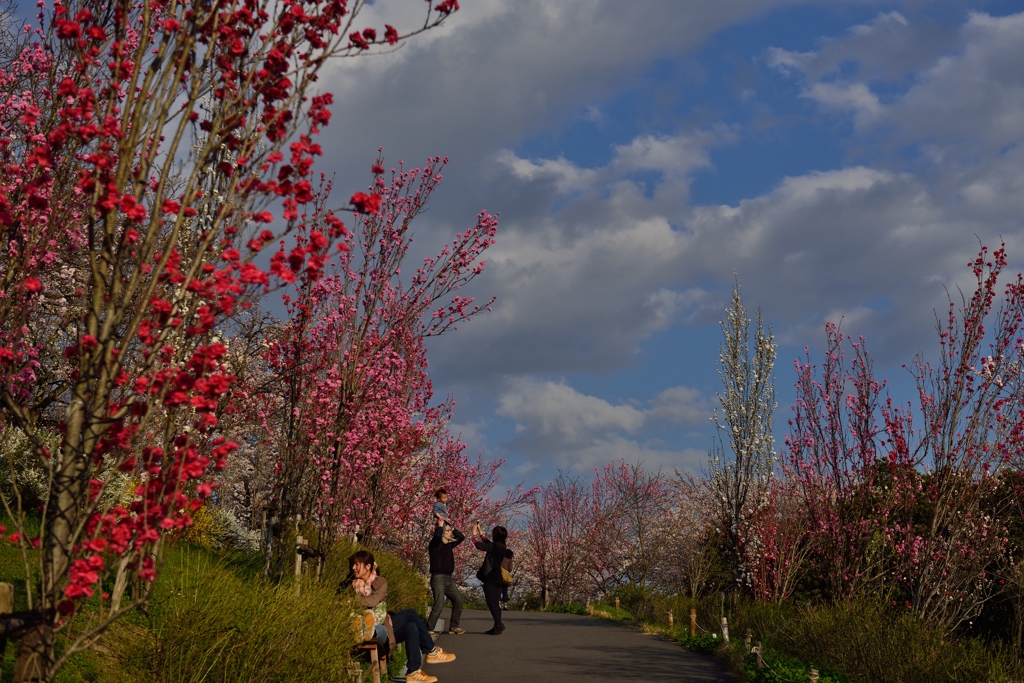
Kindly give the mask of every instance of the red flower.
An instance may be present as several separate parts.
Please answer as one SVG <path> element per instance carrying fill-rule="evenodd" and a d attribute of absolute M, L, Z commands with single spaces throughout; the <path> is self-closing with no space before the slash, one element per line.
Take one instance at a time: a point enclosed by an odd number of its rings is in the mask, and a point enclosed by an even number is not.
<path fill-rule="evenodd" d="M 350 202 L 355 208 L 356 212 L 366 214 L 377 214 L 379 211 L 381 200 L 380 196 L 376 194 L 369 194 L 358 192 L 351 197 Z"/>
<path fill-rule="evenodd" d="M 358 32 L 354 32 L 349 35 L 350 42 L 350 46 L 354 46 L 364 50 L 369 48 L 369 45 L 364 37 Z"/>
<path fill-rule="evenodd" d="M 399 40 L 399 35 L 397 31 L 393 26 L 386 24 L 384 37 L 390 45 L 395 45 Z"/>
<path fill-rule="evenodd" d="M 43 290 L 43 286 L 40 280 L 33 277 L 31 277 L 26 279 L 24 283 L 24 287 L 26 291 L 35 293 Z"/>

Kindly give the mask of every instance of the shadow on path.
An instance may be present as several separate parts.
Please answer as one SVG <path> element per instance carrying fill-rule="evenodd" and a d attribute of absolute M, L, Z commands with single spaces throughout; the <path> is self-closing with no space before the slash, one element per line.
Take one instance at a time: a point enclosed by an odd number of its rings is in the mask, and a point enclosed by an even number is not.
<path fill-rule="evenodd" d="M 444 634 L 437 640 L 440 646 L 456 654 L 458 658 L 449 664 L 424 666 L 427 672 L 438 677 L 440 683 L 539 683 L 568 680 L 612 682 L 627 681 L 665 681 L 702 683 L 731 682 L 735 680 L 717 660 L 686 650 L 674 643 L 605 621 L 585 616 L 530 612 L 506 612 L 503 617 L 507 630 L 501 636 L 489 636 L 482 633 L 492 625 L 489 612 L 465 610 L 461 625 L 468 633 L 458 636 Z"/>

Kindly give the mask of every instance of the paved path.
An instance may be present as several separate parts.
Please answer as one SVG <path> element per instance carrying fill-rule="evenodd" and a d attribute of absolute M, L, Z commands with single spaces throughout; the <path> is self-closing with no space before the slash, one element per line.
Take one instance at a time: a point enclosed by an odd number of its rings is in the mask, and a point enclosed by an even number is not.
<path fill-rule="evenodd" d="M 456 660 L 450 663 L 424 666 L 424 670 L 437 677 L 440 683 L 545 683 L 549 681 L 649 682 L 668 681 L 690 683 L 730 682 L 735 681 L 717 660 L 688 651 L 669 641 L 592 617 L 538 612 L 506 612 L 503 618 L 507 630 L 499 637 L 483 634 L 493 623 L 487 611 L 465 610 L 461 626 L 468 632 L 461 636 L 442 634 L 437 641 L 440 646 L 457 654 Z M 443 616 L 447 618 L 450 611 L 446 609 Z"/>

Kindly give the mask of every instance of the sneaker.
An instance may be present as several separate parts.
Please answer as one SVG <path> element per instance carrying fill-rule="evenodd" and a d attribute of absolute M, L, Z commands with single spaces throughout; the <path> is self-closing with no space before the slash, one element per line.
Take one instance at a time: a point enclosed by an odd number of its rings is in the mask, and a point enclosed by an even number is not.
<path fill-rule="evenodd" d="M 439 637 L 440 633 L 435 631 L 428 631 L 428 633 L 431 638 L 436 640 Z"/>
<path fill-rule="evenodd" d="M 484 632 L 485 634 L 490 635 L 500 635 L 506 628 L 502 625 L 496 625 L 491 629 Z"/>
<path fill-rule="evenodd" d="M 427 663 L 430 664 L 445 663 L 453 661 L 456 657 L 454 654 L 443 651 L 440 647 L 436 647 L 430 652 L 425 657 Z"/>
<path fill-rule="evenodd" d="M 436 683 L 437 677 L 429 675 L 420 669 L 416 671 L 406 674 L 405 680 L 420 683 Z"/>
<path fill-rule="evenodd" d="M 458 627 L 453 626 L 449 628 L 447 632 L 448 634 L 459 635 L 466 633 L 464 630 Z"/>

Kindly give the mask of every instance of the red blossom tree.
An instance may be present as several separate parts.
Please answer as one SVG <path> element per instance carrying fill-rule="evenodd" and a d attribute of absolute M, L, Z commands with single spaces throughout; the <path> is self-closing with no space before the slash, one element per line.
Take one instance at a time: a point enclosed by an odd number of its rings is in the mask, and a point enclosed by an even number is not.
<path fill-rule="evenodd" d="M 22 642 L 18 675 L 49 680 L 73 653 L 92 645 L 113 620 L 150 597 L 165 534 L 190 524 L 189 513 L 211 493 L 210 483 L 195 483 L 237 447 L 217 429 L 235 379 L 224 364 L 226 347 L 215 337 L 221 325 L 276 284 L 293 282 L 298 272 L 316 272 L 332 242 L 346 234 L 341 221 L 324 216 L 331 229 L 272 257 L 268 273 L 255 264 L 256 254 L 303 223 L 300 213 L 312 200 L 312 164 L 323 151 L 313 139 L 330 120 L 331 94 L 312 91 L 326 59 L 361 53 L 403 38 L 392 26 L 382 33 L 355 25 L 364 0 L 204 3 L 57 1 L 41 10 L 31 44 L 0 70 L 0 223 L 5 247 L 0 256 L 0 396 L 4 425 L 27 435 L 49 480 L 40 535 L 28 539 L 20 499 L 4 501 L 17 529 L 7 539 L 22 546 L 30 589 L 29 605 L 42 623 Z M 115 592 L 130 586 L 130 600 L 104 594 L 104 608 L 75 618 L 80 604 L 116 566 Z M 126 501 L 108 504 L 107 488 L 120 472 L 138 482 Z M 436 26 L 458 7 L 454 2 L 427 7 L 425 23 L 407 35 Z M 351 207 L 368 213 L 378 207 L 377 193 L 353 195 Z M 62 361 L 42 363 L 54 340 L 66 338 Z M 59 434 L 59 448 L 47 449 L 47 431 Z M 67 640 L 58 657 L 52 646 L 57 635 Z M 36 567 L 42 583 L 31 584 Z"/>

